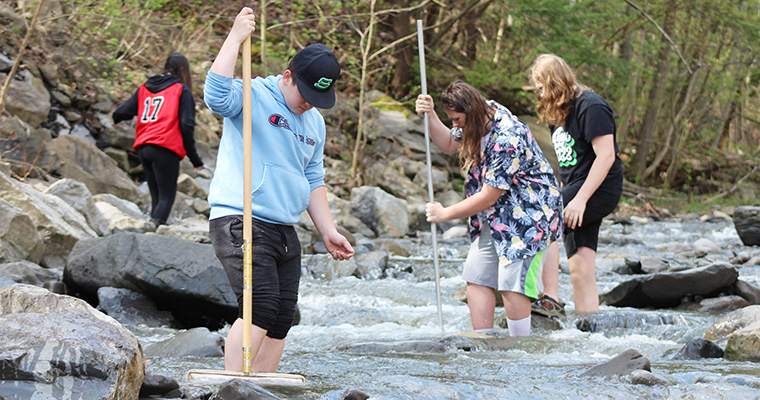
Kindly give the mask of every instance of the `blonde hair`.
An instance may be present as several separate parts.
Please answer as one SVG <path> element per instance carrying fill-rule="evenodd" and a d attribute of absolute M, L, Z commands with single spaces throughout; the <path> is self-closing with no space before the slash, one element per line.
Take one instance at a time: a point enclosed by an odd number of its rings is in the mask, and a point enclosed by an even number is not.
<path fill-rule="evenodd" d="M 540 117 L 539 122 L 547 121 L 550 125 L 559 126 L 564 125 L 575 100 L 580 94 L 589 88 L 577 81 L 574 73 L 567 63 L 561 58 L 553 54 L 543 54 L 538 56 L 531 67 L 529 79 L 532 84 L 543 83 L 541 94 L 538 98 L 537 111 Z"/>
<path fill-rule="evenodd" d="M 480 163 L 482 153 L 480 141 L 490 130 L 489 126 L 494 114 L 493 108 L 488 105 L 486 100 L 479 91 L 470 85 L 460 80 L 456 80 L 446 88 L 442 94 L 442 105 L 444 110 L 462 113 L 466 115 L 465 125 L 462 129 L 462 135 L 458 158 L 462 166 L 467 169 Z"/>

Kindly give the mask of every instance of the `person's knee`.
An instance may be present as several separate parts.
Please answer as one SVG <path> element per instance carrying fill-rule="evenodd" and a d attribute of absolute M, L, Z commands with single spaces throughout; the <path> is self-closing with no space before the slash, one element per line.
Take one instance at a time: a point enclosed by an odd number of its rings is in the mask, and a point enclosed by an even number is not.
<path fill-rule="evenodd" d="M 286 336 L 293 324 L 295 316 L 296 301 L 284 300 L 280 306 L 279 312 L 270 328 L 268 329 L 267 336 L 273 339 L 285 339 Z"/>

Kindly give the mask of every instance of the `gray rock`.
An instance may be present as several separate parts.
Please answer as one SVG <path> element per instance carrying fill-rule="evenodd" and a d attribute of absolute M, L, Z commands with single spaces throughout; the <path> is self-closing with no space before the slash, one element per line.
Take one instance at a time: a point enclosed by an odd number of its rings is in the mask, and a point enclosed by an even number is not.
<path fill-rule="evenodd" d="M 679 272 L 661 273 L 634 278 L 620 284 L 607 293 L 600 296 L 600 301 L 606 304 L 621 307 L 632 307 L 643 308 L 648 307 L 665 308 L 674 307 L 680 304 L 682 298 L 687 295 L 698 296 L 707 296 L 720 289 L 728 287 L 734 284 L 738 277 L 738 272 L 728 263 L 716 263 L 710 265 Z"/>
<path fill-rule="evenodd" d="M 0 363 L 4 366 L 0 372 L 0 396 L 9 399 L 54 398 L 83 399 L 93 400 L 128 399 L 136 400 L 143 377 L 144 370 L 142 354 L 137 340 L 134 335 L 111 318 L 97 311 L 81 300 L 69 296 L 57 295 L 33 286 L 17 284 L 0 289 L 0 336 L 4 338 L 0 343 Z"/>
<path fill-rule="evenodd" d="M 728 336 L 735 331 L 752 324 L 760 320 L 760 305 L 753 305 L 724 315 L 717 319 L 707 330 L 703 336 L 709 340 L 717 340 Z"/>
<path fill-rule="evenodd" d="M 8 178 L 5 174 L 0 174 L 0 196 L 14 206 L 20 209 L 31 217 L 38 231 L 45 242 L 44 254 L 40 264 L 49 268 L 63 268 L 67 257 L 74 245 L 80 240 L 96 237 L 97 233 L 92 230 L 84 217 L 77 211 L 60 198 L 52 195 L 44 194 L 30 185 Z"/>
<path fill-rule="evenodd" d="M 146 373 L 144 377 L 142 385 L 139 394 L 141 398 L 153 396 L 153 397 L 165 395 L 180 388 L 179 383 L 174 379 L 158 374 Z"/>
<path fill-rule="evenodd" d="M 83 183 L 70 179 L 62 179 L 52 184 L 44 193 L 54 195 L 62 199 L 83 215 L 92 229 L 100 236 L 106 236 L 110 234 L 108 222 L 102 214 L 96 207 L 91 193 Z"/>
<path fill-rule="evenodd" d="M 145 358 L 188 357 L 224 357 L 224 351 L 223 350 L 225 338 L 218 334 L 210 332 L 206 327 L 200 327 L 181 332 L 169 339 L 148 345 L 144 348 Z"/>
<path fill-rule="evenodd" d="M 378 236 L 403 237 L 408 231 L 408 217 L 406 209 L 407 201 L 397 198 L 377 187 L 365 187 L 353 188 L 351 191 L 351 213 L 358 218 L 366 225 Z"/>
<path fill-rule="evenodd" d="M 45 249 L 45 245 L 42 237 L 37 231 L 35 223 L 30 216 L 20 209 L 0 198 L 0 262 L 10 262 L 24 260 L 28 260 L 34 263 L 38 263 L 42 260 Z"/>
<path fill-rule="evenodd" d="M 107 237 L 80 241 L 74 248 L 64 271 L 64 282 L 75 292 L 79 292 L 83 295 L 94 296 L 100 287 L 107 286 L 130 289 L 148 296 L 165 310 L 170 311 L 183 326 L 206 326 L 216 330 L 225 322 L 235 322 L 238 310 L 236 298 L 230 287 L 226 274 L 215 255 L 212 245 L 195 243 L 173 237 L 127 233 L 121 233 Z"/>
<path fill-rule="evenodd" d="M 62 277 L 62 271 L 58 270 L 53 270 L 44 268 L 30 261 L 23 260 L 9 263 L 0 264 L 0 274 L 12 280 L 17 283 L 21 283 L 41 287 L 47 282 L 52 281 L 59 281 Z"/>
<path fill-rule="evenodd" d="M 632 329 L 644 325 L 650 326 L 673 325 L 677 325 L 681 323 L 681 318 L 676 315 L 653 311 L 624 311 L 612 313 L 602 312 L 580 315 L 575 322 L 576 328 L 582 331 L 591 332 L 607 331 L 620 328 L 625 329 Z"/>
<path fill-rule="evenodd" d="M 333 348 L 333 351 L 340 351 L 352 353 L 367 354 L 386 353 L 390 352 L 401 353 L 442 353 L 446 352 L 446 347 L 441 341 L 435 340 L 410 340 L 406 341 L 386 342 L 371 342 L 347 344 L 338 345 Z"/>
<path fill-rule="evenodd" d="M 233 379 L 220 385 L 215 397 L 214 400 L 239 400 L 243 399 L 258 400 L 280 400 L 280 397 L 278 397 L 272 393 L 244 379 Z"/>
<path fill-rule="evenodd" d="M 58 170 L 63 177 L 70 178 L 84 183 L 93 195 L 104 193 L 110 193 L 122 199 L 127 200 L 139 205 L 144 202 L 144 198 L 135 185 L 129 178 L 125 172 L 120 169 L 114 160 L 105 154 L 98 148 L 70 135 L 65 135 L 52 140 L 58 155 L 63 162 Z"/>
<path fill-rule="evenodd" d="M 8 89 L 5 106 L 6 110 L 11 114 L 15 115 L 29 124 L 31 127 L 36 128 L 46 119 L 50 111 L 51 105 L 48 92 L 44 89 L 44 85 L 40 79 L 35 77 L 28 70 L 23 70 L 18 72 L 16 76 L 21 79 L 12 79 Z M 0 72 L 0 82 L 4 82 L 7 76 L 6 74 Z"/>
<path fill-rule="evenodd" d="M 341 394 L 340 400 L 366 400 L 370 398 L 370 395 L 355 389 L 347 389 L 346 391 Z"/>
<path fill-rule="evenodd" d="M 681 349 L 673 358 L 676 359 L 689 359 L 693 360 L 705 358 L 723 358 L 724 351 L 716 343 L 703 338 L 697 337 L 691 339 Z"/>
<path fill-rule="evenodd" d="M 628 349 L 606 362 L 592 367 L 580 375 L 581 377 L 600 376 L 624 376 L 638 370 L 643 370 L 651 372 L 650 361 L 635 349 Z"/>
<path fill-rule="evenodd" d="M 52 172 L 60 166 L 60 161 L 55 153 L 52 143 L 53 139 L 50 130 L 43 128 L 34 128 L 16 116 L 0 119 L 0 153 L 3 159 L 18 161 L 12 165 L 13 171 L 20 176 L 37 176 L 46 172 Z"/>
<path fill-rule="evenodd" d="M 171 327 L 178 326 L 170 312 L 164 311 L 159 311 L 154 301 L 142 294 L 128 289 L 124 289 L 109 287 L 102 287 L 97 290 L 97 295 L 99 302 L 98 309 L 104 312 L 124 325 L 136 325 L 140 324 L 152 327 L 159 327 L 164 326 Z"/>
<path fill-rule="evenodd" d="M 742 206 L 736 208 L 733 218 L 736 231 L 745 246 L 756 246 L 760 245 L 760 206 Z"/>

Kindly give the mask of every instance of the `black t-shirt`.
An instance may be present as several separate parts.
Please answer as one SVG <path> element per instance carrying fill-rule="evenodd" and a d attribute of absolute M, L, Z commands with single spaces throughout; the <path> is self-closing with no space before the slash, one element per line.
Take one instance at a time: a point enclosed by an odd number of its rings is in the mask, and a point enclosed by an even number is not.
<path fill-rule="evenodd" d="M 596 156 L 591 142 L 595 137 L 609 134 L 613 135 L 615 150 L 615 160 L 602 185 L 611 185 L 622 187 L 622 163 L 618 155 L 619 149 L 615 139 L 616 127 L 612 109 L 602 97 L 588 89 L 577 97 L 568 117 L 564 127 L 549 126 L 552 131 L 552 140 L 560 168 L 560 180 L 566 186 L 586 179 Z"/>

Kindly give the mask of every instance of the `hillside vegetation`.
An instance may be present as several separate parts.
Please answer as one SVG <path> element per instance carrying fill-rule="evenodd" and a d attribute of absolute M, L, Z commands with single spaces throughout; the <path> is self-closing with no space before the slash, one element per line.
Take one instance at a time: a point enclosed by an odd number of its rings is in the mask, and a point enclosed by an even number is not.
<path fill-rule="evenodd" d="M 374 0 L 296 1 L 259 1 L 249 4 L 259 16 L 259 34 L 265 31 L 265 46 L 258 35 L 253 41 L 253 74 L 278 73 L 298 50 L 313 42 L 324 42 L 336 52 L 344 70 L 339 86 L 340 98 L 349 110 L 333 114 L 328 120 L 347 140 L 342 158 L 352 160 L 348 186 L 360 184 L 367 167 L 357 155 L 367 146 L 363 110 L 369 106 L 365 95 L 372 90 L 383 92 L 409 109 L 420 90 L 416 19 L 424 21 L 428 90 L 434 96 L 454 79 L 461 78 L 520 115 L 535 115 L 533 95 L 526 89 L 529 65 L 538 53 L 551 52 L 566 58 L 583 82 L 609 100 L 616 114 L 618 137 L 627 180 L 626 197 L 629 202 L 643 201 L 666 202 L 673 198 L 709 204 L 722 201 L 736 204 L 756 202 L 760 160 L 760 68 L 757 63 L 760 46 L 760 6 L 756 1 L 670 0 L 617 0 L 613 1 L 561 0 Z M 203 79 L 242 3 L 229 1 L 181 0 L 112 1 L 74 0 L 67 2 L 44 0 L 20 64 L 58 65 L 61 82 L 92 98 L 108 93 L 117 102 L 125 101 L 146 77 L 159 71 L 168 53 L 184 53 L 193 64 L 193 92 L 201 110 Z M 3 8 L 23 17 L 19 20 L 1 14 L 0 50 L 13 58 L 21 52 L 28 26 L 32 23 L 39 2 L 1 0 Z"/>

